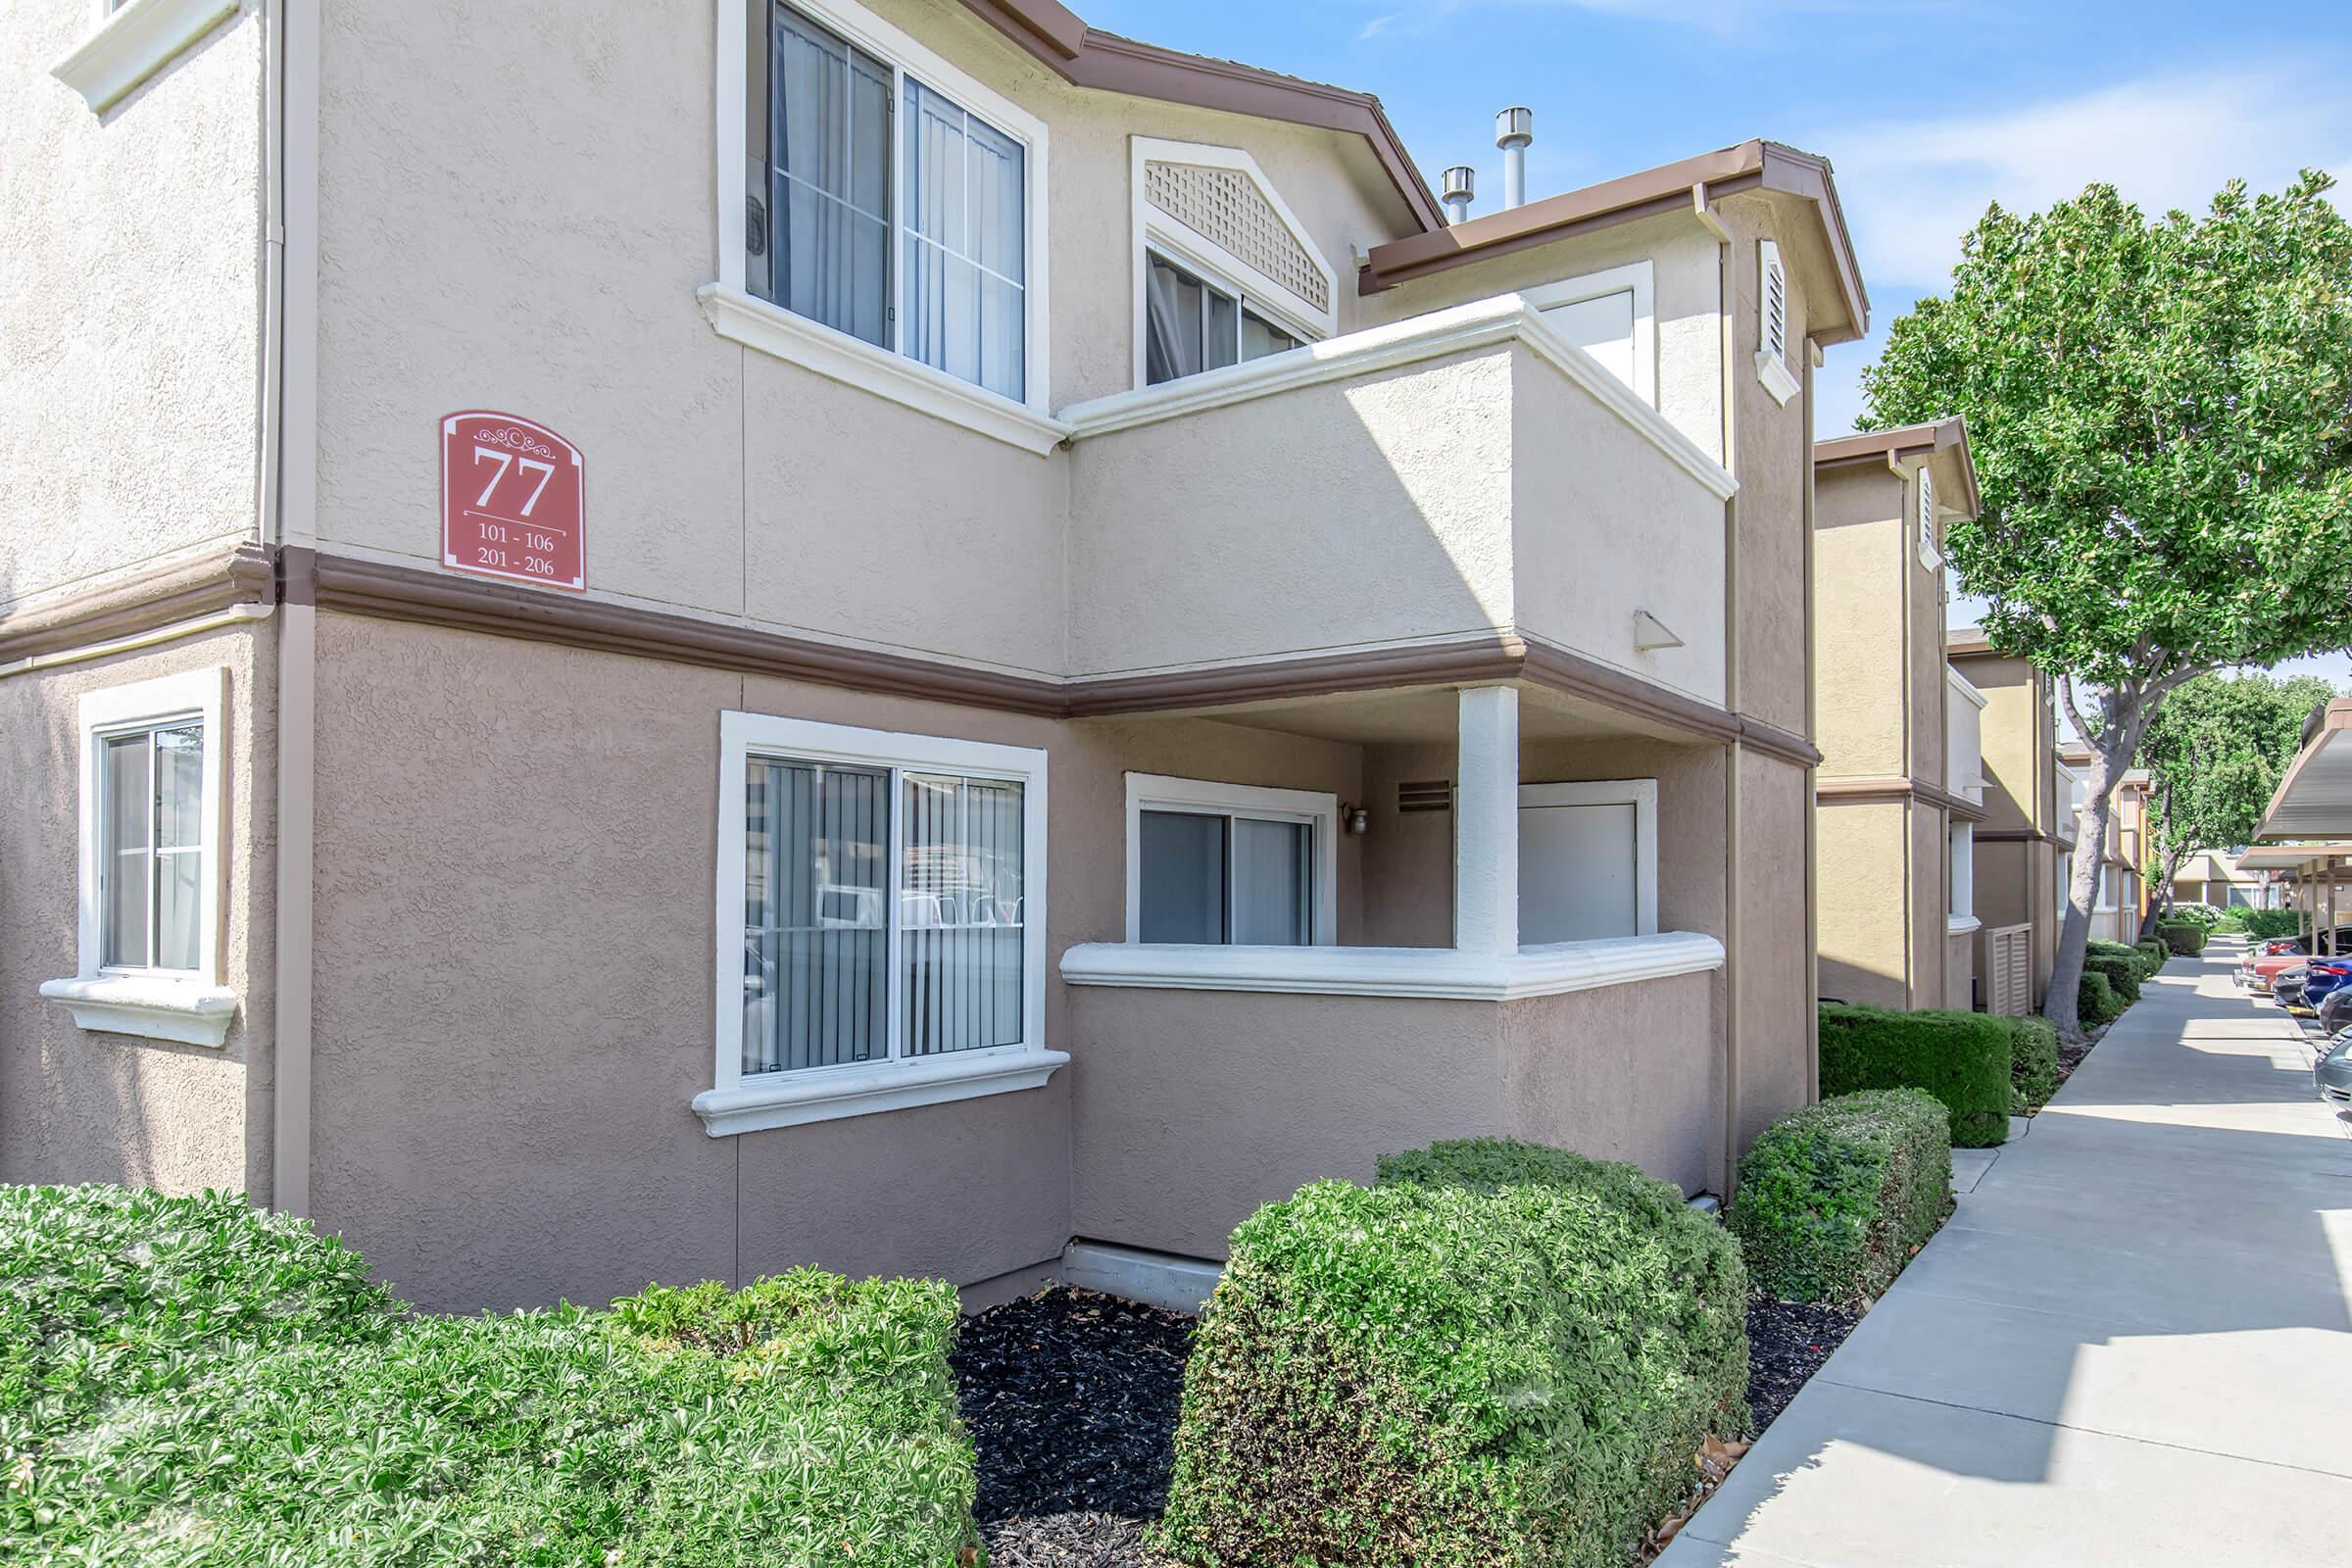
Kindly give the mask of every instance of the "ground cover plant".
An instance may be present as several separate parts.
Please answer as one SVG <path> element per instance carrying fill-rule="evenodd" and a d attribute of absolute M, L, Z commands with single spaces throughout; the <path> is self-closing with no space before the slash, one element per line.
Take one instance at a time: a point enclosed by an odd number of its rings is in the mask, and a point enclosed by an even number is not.
<path fill-rule="evenodd" d="M 1882 1294 L 1916 1247 L 1932 1235 L 1950 1201 L 1950 1145 L 1946 1107 L 1923 1091 L 1905 1088 L 1843 1095 L 1800 1109 L 1769 1127 L 1740 1160 L 1738 1197 L 1727 1217 L 1758 1291 L 1789 1300 L 1850 1305 Z"/>
<path fill-rule="evenodd" d="M 1819 1075 L 1824 1098 L 1877 1089 L 1917 1088 L 1932 1095 L 1950 1111 L 1949 1142 L 1958 1147 L 1995 1147 L 2005 1140 L 2012 1107 L 2012 1038 L 2003 1021 L 1985 1014 L 1932 1009 L 1904 1012 L 1860 1004 L 1825 1004 L 1820 1007 Z"/>
<path fill-rule="evenodd" d="M 31 1564 L 283 1565 L 451 1563 L 642 1568 L 852 1561 L 889 1566 L 953 1563 L 972 1545 L 973 1464 L 945 1359 L 957 1323 L 955 1291 L 939 1282 L 861 1282 L 802 1270 L 735 1293 L 717 1285 L 648 1291 L 602 1313 L 571 1308 L 460 1319 L 408 1311 L 368 1282 L 356 1256 L 296 1222 L 260 1213 L 221 1194 L 189 1200 L 87 1188 L 6 1190 L 0 1274 L 0 1436 L 12 1470 L 0 1502 L 0 1560 Z M 140 1325 L 118 1355 L 119 1322 Z"/>
<path fill-rule="evenodd" d="M 1677 1191 L 1630 1169 L 1481 1140 L 1384 1162 L 1379 1186 L 1319 1181 L 1250 1216 L 1233 1233 L 1229 1264 L 1196 1332 L 1160 1544 L 1185 1562 L 1227 1567 L 1404 1562 L 1619 1568 L 1633 1545 L 1689 1494 L 1705 1440 L 1744 1429 L 1746 1282 L 1736 1247 L 1715 1223 L 1686 1208 Z"/>

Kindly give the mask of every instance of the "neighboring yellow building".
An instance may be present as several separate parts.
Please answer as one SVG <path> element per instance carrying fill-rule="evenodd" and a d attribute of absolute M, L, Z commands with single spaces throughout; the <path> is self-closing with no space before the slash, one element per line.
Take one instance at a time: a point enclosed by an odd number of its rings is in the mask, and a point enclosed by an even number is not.
<path fill-rule="evenodd" d="M 2021 1014 L 2041 1006 L 2053 963 L 2059 919 L 2074 850 L 2075 818 L 2072 806 L 2080 782 L 2057 757 L 2054 685 L 2027 660 L 1995 654 L 1976 626 L 1950 631 L 1946 648 L 1953 666 L 1985 698 L 1981 733 L 1984 819 L 1973 829 L 1974 911 L 1982 924 L 1977 953 L 1986 1009 Z"/>
<path fill-rule="evenodd" d="M 1978 492 L 1963 424 L 1957 418 L 1816 444 L 1816 737 L 1825 759 L 1818 772 L 1819 989 L 1824 996 L 1907 1009 L 1976 1005 L 1973 827 L 1984 817 L 1977 730 L 1985 698 L 1946 662 L 1942 519 L 1976 514 Z"/>
<path fill-rule="evenodd" d="M 2133 769 L 2118 782 L 2100 856 L 2100 877 L 2090 921 L 2090 940 L 2130 943 L 2137 938 L 2141 906 L 2140 848 L 2144 841 L 2147 773 Z M 2093 758 L 2088 745 L 2072 739 L 2059 749 L 2059 760 L 2076 782 L 2066 822 L 2068 832 L 2079 837 L 2075 814 L 2083 803 L 2080 784 Z M 2061 881 L 2058 892 L 2061 908 L 2066 899 L 2067 883 Z"/>

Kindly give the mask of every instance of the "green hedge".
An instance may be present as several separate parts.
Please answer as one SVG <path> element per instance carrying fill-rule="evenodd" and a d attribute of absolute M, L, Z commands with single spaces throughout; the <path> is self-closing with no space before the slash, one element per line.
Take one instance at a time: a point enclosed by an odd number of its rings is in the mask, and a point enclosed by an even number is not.
<path fill-rule="evenodd" d="M 1619 1568 L 1638 1540 L 1689 1494 L 1702 1440 L 1745 1429 L 1745 1272 L 1723 1228 L 1685 1207 L 1680 1193 L 1632 1169 L 1531 1147 L 1479 1140 L 1383 1160 L 1376 1188 L 1326 1180 L 1257 1211 L 1232 1233 L 1229 1262 L 1200 1323 L 1186 1380 L 1169 1500 L 1156 1539 L 1182 1561 L 1228 1568 L 1407 1562 L 1535 1568 Z"/>
<path fill-rule="evenodd" d="M 1830 1098 L 1867 1090 L 1908 1087 L 1926 1090 L 1951 1112 L 1950 1141 L 1958 1147 L 1995 1147 L 2005 1140 L 2012 1103 L 2012 1050 L 2010 1034 L 2002 1022 L 1986 1014 L 1930 1009 L 1905 1013 L 1862 1004 L 1825 1004 L 1820 1008 L 1819 1077 L 1822 1096 Z"/>
<path fill-rule="evenodd" d="M 2104 976 L 2122 1007 L 2127 1007 L 2139 1001 L 2142 972 L 2142 959 L 2136 954 L 2090 951 L 2084 956 L 2084 971 Z"/>
<path fill-rule="evenodd" d="M 821 1561 L 931 1568 L 975 1547 L 973 1452 L 959 1426 L 947 1354 L 958 1321 L 955 1290 L 937 1282 L 852 1282 L 807 1270 L 731 1294 L 718 1285 L 647 1293 L 601 1313 L 571 1308 L 466 1319 L 409 1312 L 367 1281 L 356 1253 L 233 1199 L 167 1200 L 113 1189 L 11 1189 L 0 1194 L 1 1440 L 29 1481 L 0 1490 L 0 1562 L 300 1568 L 360 1563 L 776 1568 Z M 21 1350 L 40 1348 L 29 1378 Z"/>
<path fill-rule="evenodd" d="M 2158 936 L 2173 955 L 2194 957 L 2202 953 L 2207 939 L 2207 930 L 2192 924 L 2165 924 L 2158 927 Z"/>
<path fill-rule="evenodd" d="M 2233 906 L 2225 911 L 2217 927 L 2221 931 L 2242 932 L 2257 940 L 2292 937 L 2301 934 L 2303 917 L 2300 911 L 2293 909 L 2255 909 Z"/>
<path fill-rule="evenodd" d="M 1740 1163 L 1739 1197 L 1728 1213 L 1729 1227 L 1740 1245 L 1753 1285 L 1768 1295 L 1789 1299 L 1846 1302 L 1882 1294 L 1916 1247 L 1936 1229 L 1949 1200 L 1950 1153 L 1947 1111 L 1934 1097 L 1913 1088 L 1844 1095 L 1799 1110 L 1769 1127 Z"/>
<path fill-rule="evenodd" d="M 2056 1026 L 2038 1015 L 1999 1017 L 1998 1022 L 2009 1031 L 2013 1114 L 2038 1110 L 2058 1089 L 2058 1036 Z"/>
<path fill-rule="evenodd" d="M 2078 997 L 2078 1022 L 2085 1030 L 2111 1022 L 2121 1014 L 2127 1004 L 2117 994 L 2107 975 L 2086 966 L 2079 984 Z"/>
<path fill-rule="evenodd" d="M 2152 935 L 2136 941 L 2132 945 L 2134 951 L 2142 955 L 2145 960 L 2143 967 L 2143 979 L 2160 971 L 2172 955 L 2165 943 L 2159 937 Z"/>

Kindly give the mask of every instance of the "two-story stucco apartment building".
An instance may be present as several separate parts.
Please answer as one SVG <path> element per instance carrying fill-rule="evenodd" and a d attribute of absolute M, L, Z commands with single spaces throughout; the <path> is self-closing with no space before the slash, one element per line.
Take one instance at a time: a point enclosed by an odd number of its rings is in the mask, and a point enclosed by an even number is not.
<path fill-rule="evenodd" d="M 1980 999 L 1988 1011 L 2019 1014 L 2039 1009 L 2045 997 L 2072 870 L 2082 780 L 2058 756 L 2055 684 L 2028 661 L 1994 652 L 1978 627 L 1950 630 L 1946 644 L 1951 665 L 1983 700 L 1979 722 L 1984 818 L 1973 826 L 1972 911 L 1981 924 L 1978 946 Z"/>
<path fill-rule="evenodd" d="M 1748 1139 L 1811 1094 L 1811 381 L 1819 350 L 1862 334 L 1868 309 L 1825 163 L 1757 141 L 1449 224 L 1372 98 L 1101 33 L 1050 0 L 586 0 L 563 7 L 134 0 L 94 27 L 86 6 L 30 7 L 0 45 L 12 295 L 0 367 L 0 1178 L 232 1187 L 345 1235 L 414 1299 L 452 1308 L 542 1301 L 795 1265 L 945 1275 L 984 1296 L 1058 1267 L 1071 1241 L 1209 1261 L 1252 1206 L 1433 1137 L 1504 1132 L 1638 1162 L 1692 1192 L 1719 1191 Z"/>
<path fill-rule="evenodd" d="M 1818 980 L 1825 997 L 1901 1008 L 1968 1008 L 1976 1004 L 1978 921 L 1973 906 L 1974 829 L 1984 817 L 1979 735 L 1985 699 L 1946 660 L 1943 524 L 1952 516 L 1974 517 L 1980 505 L 1964 425 L 1956 419 L 1844 437 L 1816 444 L 1816 739 L 1824 757 L 1817 775 Z"/>

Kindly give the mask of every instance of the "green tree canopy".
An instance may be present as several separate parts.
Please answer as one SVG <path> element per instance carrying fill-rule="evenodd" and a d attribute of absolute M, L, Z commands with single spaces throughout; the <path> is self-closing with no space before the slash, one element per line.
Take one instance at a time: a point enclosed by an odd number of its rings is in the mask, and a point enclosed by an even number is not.
<path fill-rule="evenodd" d="M 2095 748 L 2079 841 L 2102 842 L 2117 785 L 2167 692 L 2219 666 L 2270 663 L 2352 644 L 2352 228 L 2326 197 L 2333 181 L 2309 171 L 2285 192 L 2256 196 L 2232 181 L 2200 217 L 2177 211 L 2153 222 L 2105 184 L 2033 217 L 1991 208 L 1966 238 L 1950 290 L 1894 322 L 1884 357 L 1862 377 L 1874 428 L 1963 415 L 1981 486 L 1983 515 L 1947 528 L 1947 552 L 1962 589 L 1989 600 L 1984 630 L 1997 648 L 2027 657 L 2058 679 L 2072 717 Z M 2081 855 L 2045 1011 L 2071 1030 L 2099 857 Z"/>
<path fill-rule="evenodd" d="M 2139 762 L 2150 771 L 2152 883 L 2168 903 L 2170 881 L 2185 858 L 2199 851 L 2238 847 L 2250 842 L 2300 741 L 2300 727 L 2311 709 L 2338 694 L 2330 681 L 2320 677 L 2281 678 L 2256 673 L 2205 676 L 2187 682 L 2167 695 L 2148 724 L 2139 749 Z"/>

